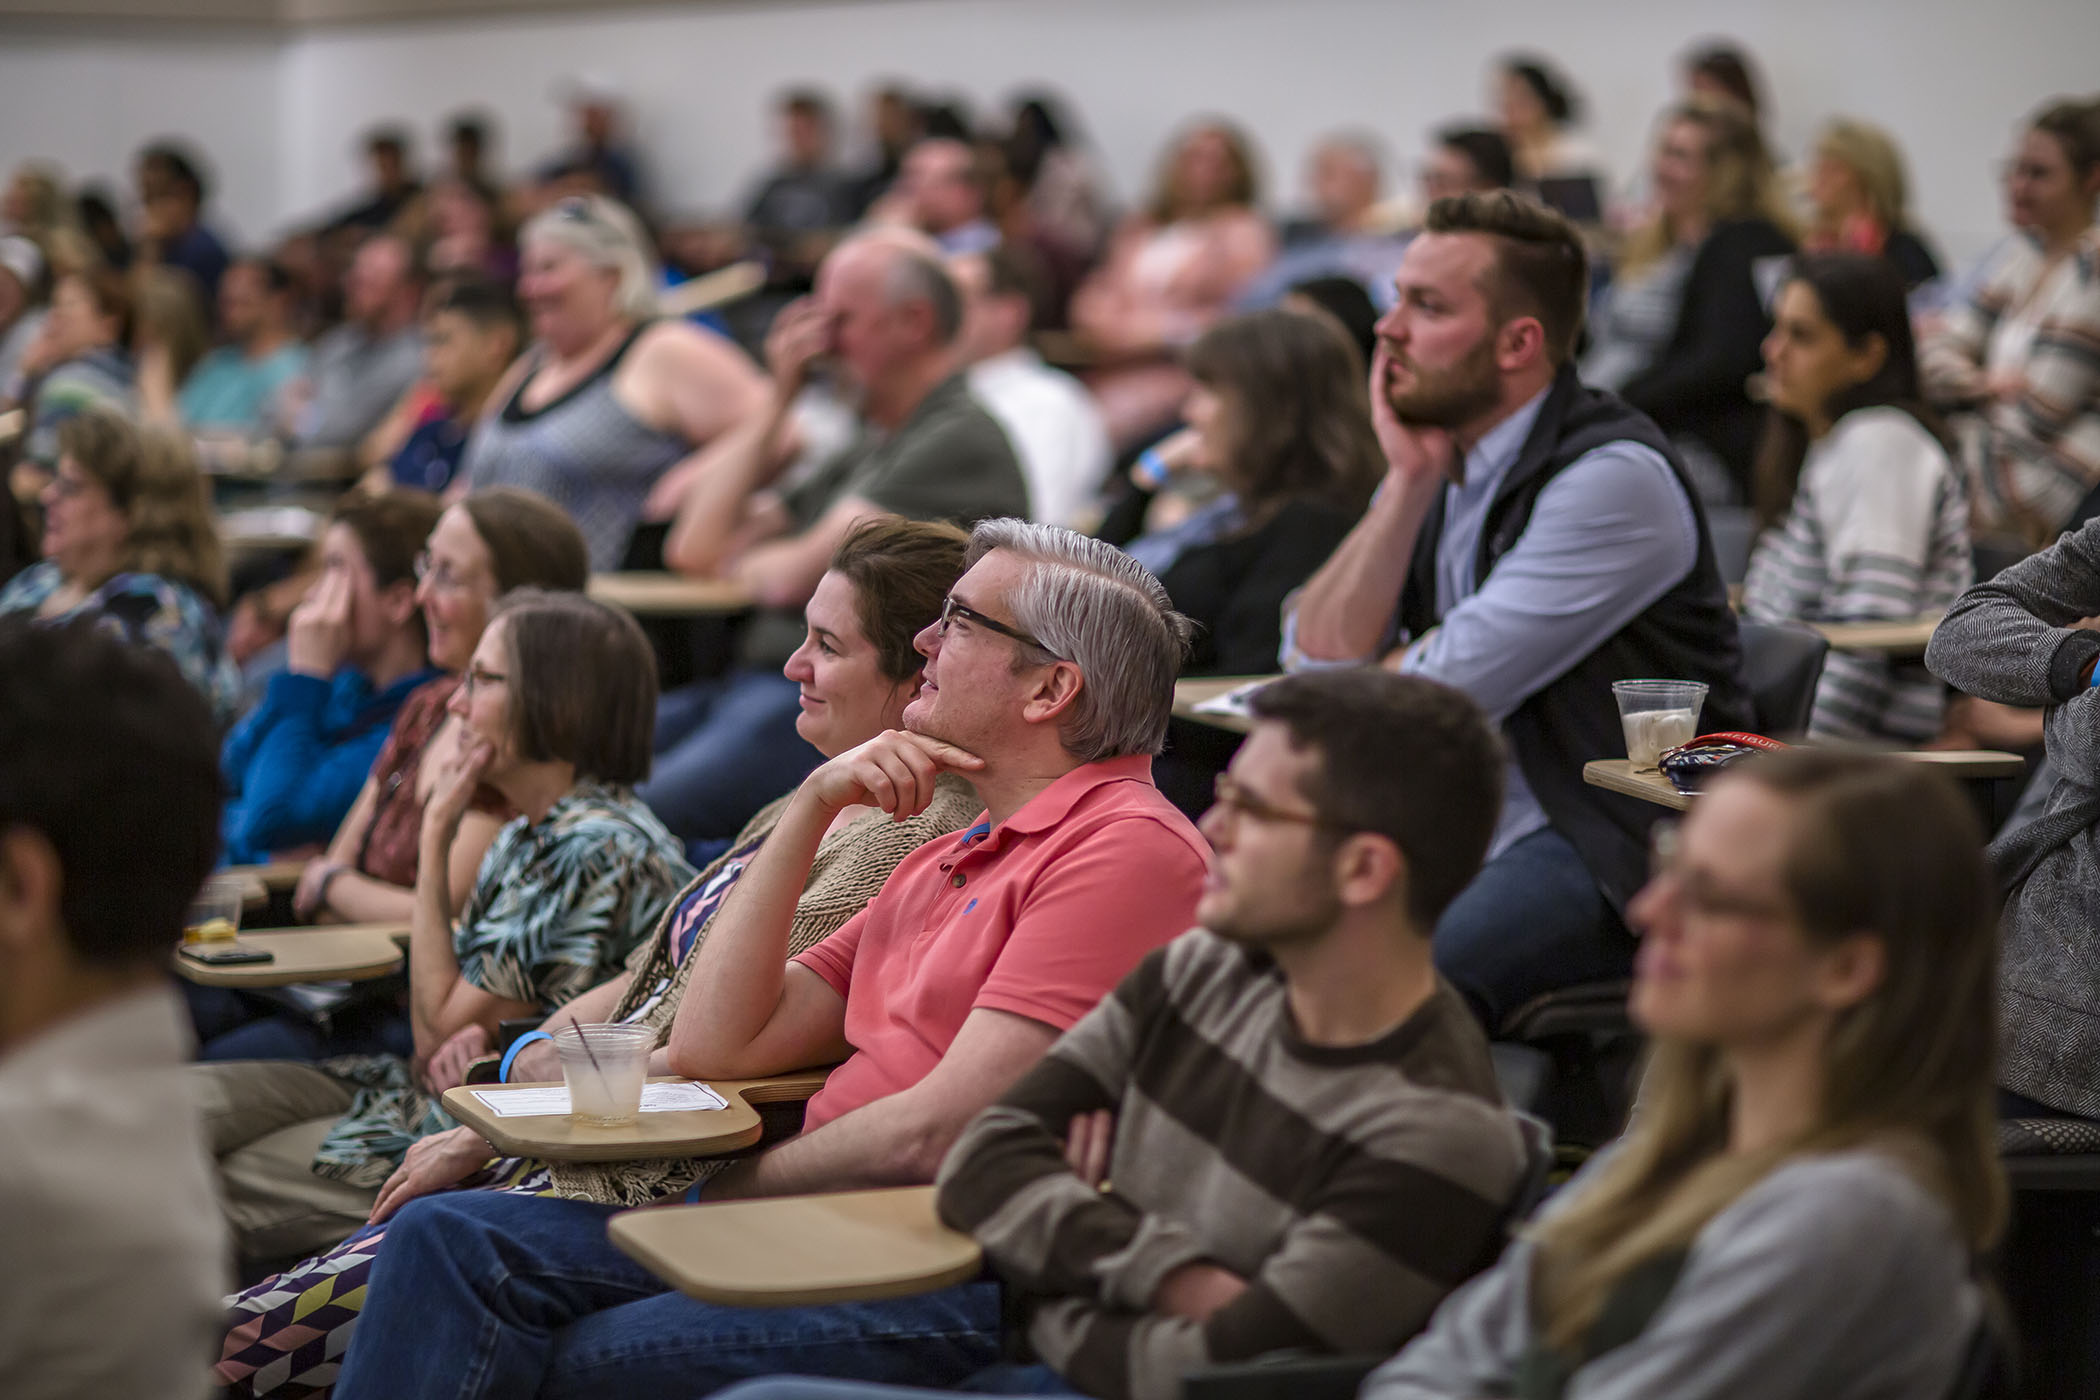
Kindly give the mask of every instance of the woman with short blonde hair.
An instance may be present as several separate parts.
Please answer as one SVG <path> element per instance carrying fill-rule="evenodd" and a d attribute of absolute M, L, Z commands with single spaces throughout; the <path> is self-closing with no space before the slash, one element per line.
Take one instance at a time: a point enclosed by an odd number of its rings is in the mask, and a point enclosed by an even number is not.
<path fill-rule="evenodd" d="M 643 515 L 667 519 L 675 512 L 680 484 L 702 463 L 701 451 L 722 432 L 762 406 L 765 380 L 747 357 L 726 339 L 678 319 L 653 320 L 659 270 L 646 233 L 631 209 L 593 194 L 563 198 L 523 228 L 518 293 L 536 341 L 499 383 L 467 449 L 454 493 L 498 484 L 522 487 L 548 497 L 570 513 L 584 534 L 594 572 L 621 568 Z"/>

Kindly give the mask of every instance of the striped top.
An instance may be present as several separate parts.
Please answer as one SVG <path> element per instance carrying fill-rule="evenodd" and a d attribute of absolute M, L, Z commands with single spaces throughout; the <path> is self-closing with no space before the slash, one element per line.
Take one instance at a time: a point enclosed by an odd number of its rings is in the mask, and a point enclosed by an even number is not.
<path fill-rule="evenodd" d="M 1901 620 L 1942 612 L 1971 584 L 1972 573 L 1966 492 L 1943 446 L 1909 414 L 1895 407 L 1875 407 L 1848 413 L 1809 451 L 1787 519 L 1761 539 L 1745 578 L 1742 615 L 1756 622 Z M 1810 739 L 1923 742 L 1940 732 L 1945 688 L 1917 662 L 1833 650 L 1827 658 L 1807 729 Z"/>
<path fill-rule="evenodd" d="M 1274 965 L 1200 929 L 1154 952 L 999 1102 L 975 1119 L 944 1163 L 938 1181 L 941 1218 L 974 1234 L 1007 1282 L 1031 1296 L 1030 1338 L 1038 1353 L 1080 1391 L 1108 1400 L 1172 1400 L 1189 1369 L 1291 1347 L 1326 1352 L 1390 1351 L 1421 1328 L 1442 1298 L 1499 1252 L 1506 1210 L 1523 1177 L 1526 1149 L 1517 1121 L 1501 1107 L 1484 1037 L 1448 985 L 1398 1028 L 1361 1048 L 1315 1047 L 1296 1033 Z M 1247 1291 L 1203 1324 L 1148 1310 L 1160 1281 L 1179 1265 L 1212 1261 L 1250 1281 Z M 1073 1116 L 1104 1108 L 1116 1113 L 1109 1191 L 1095 1191 L 1067 1169 L 1061 1146 Z"/>
<path fill-rule="evenodd" d="M 1971 301 L 1950 311 L 1939 331 L 1919 345 L 1920 372 L 1935 403 L 1960 413 L 1953 419 L 1970 482 L 1974 525 L 1978 530 L 2021 534 L 2034 549 L 2052 541 L 2084 498 L 2100 483 L 2100 230 L 2089 230 L 2073 253 L 2051 266 L 2031 240 L 2021 237 L 1992 266 Z M 2001 401 L 1989 393 L 1988 373 L 2016 370 L 2023 379 L 2018 395 Z"/>

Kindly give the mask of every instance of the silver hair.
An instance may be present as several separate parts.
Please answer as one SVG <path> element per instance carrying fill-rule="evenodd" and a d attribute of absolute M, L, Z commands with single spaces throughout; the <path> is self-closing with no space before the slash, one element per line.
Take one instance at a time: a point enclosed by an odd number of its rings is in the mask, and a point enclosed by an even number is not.
<path fill-rule="evenodd" d="M 1166 590 L 1153 575 L 1120 549 L 1066 529 L 1008 517 L 980 522 L 973 531 L 967 560 L 972 564 L 994 550 L 1009 552 L 1029 565 L 1026 575 L 1003 599 L 1018 628 L 1038 639 L 1049 652 L 1078 666 L 1083 679 L 1081 692 L 1061 722 L 1060 738 L 1067 751 L 1083 762 L 1136 754 L 1157 754 L 1164 745 L 1175 683 L 1187 654 L 1193 624 L 1174 609 Z"/>
<path fill-rule="evenodd" d="M 935 339 L 942 346 L 952 345 L 960 331 L 963 315 L 962 297 L 956 284 L 941 259 L 915 249 L 900 246 L 895 249 L 884 279 L 884 303 L 893 306 L 912 301 L 923 301 L 929 307 Z"/>
<path fill-rule="evenodd" d="M 572 250 L 592 266 L 617 273 L 613 310 L 623 318 L 643 321 L 655 314 L 658 296 L 659 268 L 649 239 L 638 217 L 625 204 L 595 194 L 565 197 L 529 220 L 519 234 L 520 247 L 539 241 L 555 242 Z"/>

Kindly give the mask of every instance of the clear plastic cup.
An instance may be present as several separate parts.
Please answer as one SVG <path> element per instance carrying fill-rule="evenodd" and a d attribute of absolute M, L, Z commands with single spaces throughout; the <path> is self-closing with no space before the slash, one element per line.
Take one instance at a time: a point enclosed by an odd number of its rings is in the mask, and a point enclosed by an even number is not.
<path fill-rule="evenodd" d="M 221 874 L 209 877 L 189 907 L 184 920 L 183 939 L 185 943 L 221 942 L 234 939 L 238 933 L 247 891 L 247 882 L 241 877 Z"/>
<path fill-rule="evenodd" d="M 1657 679 L 1630 679 L 1612 683 L 1619 710 L 1629 759 L 1636 770 L 1655 770 L 1661 753 L 1697 737 L 1700 712 L 1709 689 L 1705 683 Z"/>
<path fill-rule="evenodd" d="M 563 1027 L 554 1037 L 571 1100 L 571 1114 L 577 1121 L 598 1126 L 620 1126 L 636 1121 L 649 1058 L 657 1039 L 654 1030 L 646 1026 L 596 1023 Z"/>

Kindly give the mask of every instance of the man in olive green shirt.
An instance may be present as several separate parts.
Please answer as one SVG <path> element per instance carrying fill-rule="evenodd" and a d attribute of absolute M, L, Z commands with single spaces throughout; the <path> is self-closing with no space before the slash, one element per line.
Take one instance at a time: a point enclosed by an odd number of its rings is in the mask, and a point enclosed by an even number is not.
<path fill-rule="evenodd" d="M 801 613 L 839 544 L 859 521 L 882 513 L 971 525 L 981 519 L 1030 513 L 1024 477 L 1005 432 L 968 393 L 956 344 L 962 301 L 934 245 L 914 235 L 885 231 L 858 236 L 839 245 L 820 267 L 813 295 L 782 310 L 767 340 L 766 357 L 774 382 L 768 411 L 725 436 L 692 479 L 665 547 L 666 561 L 684 573 L 731 578 L 747 586 L 759 604 L 739 640 L 736 666 L 724 676 L 667 693 L 660 702 L 655 770 L 640 794 L 671 830 L 698 847 L 730 839 L 761 805 L 793 787 L 820 758 L 795 732 L 799 690 L 779 669 L 804 637 Z M 797 482 L 770 490 L 793 405 L 821 357 L 856 397 L 860 431 L 852 445 Z"/>

